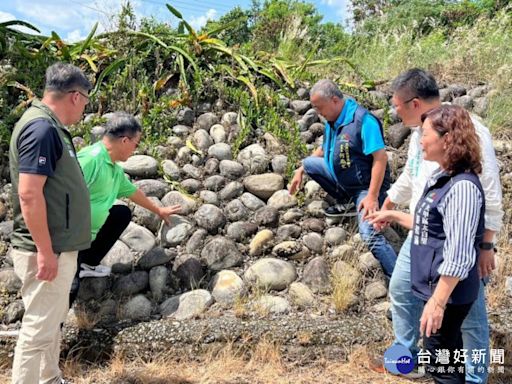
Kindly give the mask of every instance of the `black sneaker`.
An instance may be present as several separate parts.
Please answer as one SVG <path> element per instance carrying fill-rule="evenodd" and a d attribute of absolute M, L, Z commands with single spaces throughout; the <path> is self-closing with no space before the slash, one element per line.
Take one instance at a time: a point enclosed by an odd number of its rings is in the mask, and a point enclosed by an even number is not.
<path fill-rule="evenodd" d="M 332 206 L 331 206 L 324 210 L 324 213 L 326 217 L 334 217 L 332 218 L 341 217 L 352 217 L 357 216 L 357 212 L 355 211 L 355 207 L 354 203 L 350 202 L 345 204 L 338 203 Z"/>

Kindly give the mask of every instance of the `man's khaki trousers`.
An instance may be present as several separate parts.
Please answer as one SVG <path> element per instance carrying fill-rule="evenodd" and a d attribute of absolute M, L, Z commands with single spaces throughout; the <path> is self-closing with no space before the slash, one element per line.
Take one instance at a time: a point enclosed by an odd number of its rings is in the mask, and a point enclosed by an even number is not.
<path fill-rule="evenodd" d="M 12 373 L 12 384 L 50 384 L 59 383 L 61 378 L 61 372 L 59 368 L 60 344 L 60 330 L 69 309 L 69 294 L 72 281 L 76 271 L 77 251 L 69 252 L 64 252 L 58 255 L 58 270 L 57 277 L 51 282 L 36 279 L 37 269 L 36 253 L 22 250 L 16 249 L 10 252 L 14 263 L 14 270 L 23 283 L 21 291 L 25 312 L 15 351 Z"/>

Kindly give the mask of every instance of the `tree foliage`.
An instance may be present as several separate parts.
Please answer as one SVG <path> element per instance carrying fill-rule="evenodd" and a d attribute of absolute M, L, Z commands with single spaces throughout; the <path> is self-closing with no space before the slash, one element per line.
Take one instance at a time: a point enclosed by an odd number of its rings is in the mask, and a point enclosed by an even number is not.
<path fill-rule="evenodd" d="M 298 27 L 301 30 L 306 31 L 304 35 L 314 40 L 317 34 L 322 17 L 313 4 L 294 0 L 266 0 L 262 3 L 259 1 L 253 1 L 253 5 L 251 10 L 252 20 L 252 37 L 253 45 L 255 50 L 272 51 L 277 49 L 281 39 L 285 34 L 288 27 L 296 20 L 300 20 Z"/>
<path fill-rule="evenodd" d="M 338 81 L 349 94 L 351 89 L 361 98 L 383 78 L 387 72 L 398 56 L 403 57 L 404 67 L 412 63 L 410 56 L 420 48 L 427 57 L 443 51 L 445 43 L 464 35 L 465 28 L 482 24 L 497 14 L 505 14 L 512 9 L 511 0 L 351 0 L 356 28 L 347 32 L 341 24 L 322 23 L 322 17 L 313 4 L 297 0 L 254 0 L 251 9 L 235 8 L 217 20 L 209 22 L 198 32 L 184 19 L 178 9 L 167 4 L 168 11 L 179 19 L 176 26 L 153 19 L 143 19 L 138 24 L 129 1 L 125 3 L 117 18 L 116 31 L 97 35 L 95 27 L 84 41 L 71 44 L 64 41 L 53 31 L 50 36 L 34 36 L 14 30 L 14 25 L 32 27 L 21 21 L 0 23 L 0 131 L 4 144 L 17 112 L 16 106 L 23 106 L 28 99 L 41 92 L 46 67 L 56 61 L 70 62 L 81 67 L 95 84 L 89 109 L 100 114 L 115 110 L 122 110 L 141 115 L 144 124 L 155 138 L 167 136 L 173 117 L 179 108 L 226 95 L 244 94 L 244 116 L 251 116 L 252 125 L 270 121 L 277 127 L 275 112 L 267 112 L 269 95 L 275 93 L 289 95 L 303 81 L 313 82 L 321 76 L 328 76 Z M 500 27 L 498 34 L 488 33 L 489 47 L 498 46 L 501 63 L 511 50 L 505 46 L 509 39 L 506 27 Z M 486 65 L 464 57 L 463 62 L 482 68 Z M 385 70 L 372 70 L 379 65 Z"/>

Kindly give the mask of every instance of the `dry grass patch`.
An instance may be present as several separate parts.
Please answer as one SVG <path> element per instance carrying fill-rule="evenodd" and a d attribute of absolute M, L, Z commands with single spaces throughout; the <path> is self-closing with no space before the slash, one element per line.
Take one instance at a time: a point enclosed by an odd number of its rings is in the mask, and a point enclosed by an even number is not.
<path fill-rule="evenodd" d="M 263 318 L 268 316 L 270 312 L 268 308 L 261 304 L 259 301 L 272 290 L 268 288 L 262 287 L 257 282 L 253 282 L 249 287 L 249 291 L 237 296 L 233 304 L 233 309 L 234 313 L 237 318 L 246 318 L 252 314 L 256 314 Z"/>
<path fill-rule="evenodd" d="M 247 305 L 249 304 L 249 300 L 247 296 L 248 295 L 237 295 L 233 303 L 232 309 L 236 317 L 241 319 L 246 318 L 249 314 L 249 310 L 248 312 Z"/>
<path fill-rule="evenodd" d="M 357 350 L 352 354 L 348 363 L 323 359 L 306 366 L 298 366 L 294 363 L 284 363 L 279 346 L 270 340 L 263 339 L 252 351 L 245 351 L 230 344 L 196 361 L 186 361 L 178 362 L 170 358 L 163 358 L 150 363 L 134 362 L 123 365 L 123 361 L 113 362 L 116 368 L 110 368 L 111 379 L 118 378 L 114 383 L 135 383 L 172 384 L 176 383 L 233 384 L 306 384 L 315 383 L 334 384 L 345 383 L 349 384 L 372 383 L 401 384 L 410 382 L 390 375 L 376 373 L 367 368 L 366 362 L 369 352 L 364 348 Z M 82 383 L 92 383 L 96 381 L 85 381 Z M 175 372 L 180 372 L 178 377 Z"/>
<path fill-rule="evenodd" d="M 195 383 L 176 373 L 176 363 L 168 358 L 162 357 L 158 357 L 149 361 L 145 361 L 141 359 L 128 360 L 121 356 L 115 356 L 107 366 L 94 366 L 81 364 L 75 361 L 73 362 L 66 361 L 63 372 L 66 378 L 77 384 L 188 384 Z"/>
<path fill-rule="evenodd" d="M 182 359 L 178 356 L 159 355 L 149 361 L 137 358 L 130 360 L 120 355 L 114 356 L 110 362 L 103 366 L 86 365 L 76 361 L 65 361 L 63 369 L 65 376 L 75 384 L 312 384 L 406 384 L 412 381 L 384 373 L 378 373 L 370 369 L 370 362 L 374 356 L 380 357 L 377 351 L 385 348 L 385 345 L 377 345 L 370 347 L 357 347 L 352 350 L 347 361 L 322 358 L 305 365 L 284 360 L 280 350 L 280 346 L 271 340 L 263 338 L 254 348 L 249 350 L 242 345 L 227 344 L 220 347 L 214 347 L 210 352 L 198 356 L 194 359 Z M 510 383 L 509 376 L 495 375 L 490 382 L 495 384 Z M 9 370 L 0 371 L 0 383 L 7 383 L 11 380 Z M 415 382 L 430 383 L 429 379 Z"/>
<path fill-rule="evenodd" d="M 354 301 L 359 283 L 355 278 L 351 278 L 338 272 L 334 270 L 331 275 L 332 295 L 331 295 L 333 304 L 336 311 L 339 313 L 347 310 Z"/>
<path fill-rule="evenodd" d="M 89 330 L 93 329 L 98 322 L 100 321 L 101 317 L 100 313 L 96 312 L 89 311 L 84 308 L 77 306 L 74 310 L 74 320 L 73 318 L 75 324 L 78 329 Z"/>

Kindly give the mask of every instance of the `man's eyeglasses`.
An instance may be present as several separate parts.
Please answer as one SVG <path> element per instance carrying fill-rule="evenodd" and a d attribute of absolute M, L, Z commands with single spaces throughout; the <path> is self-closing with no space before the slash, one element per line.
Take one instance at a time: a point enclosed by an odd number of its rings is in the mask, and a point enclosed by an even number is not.
<path fill-rule="evenodd" d="M 399 107 L 405 105 L 415 99 L 419 97 L 415 96 L 407 100 L 400 104 L 396 105 L 392 105 L 391 108 L 395 110 Z"/>
<path fill-rule="evenodd" d="M 121 138 L 125 137 L 126 138 L 133 143 L 135 143 L 135 148 L 137 148 L 138 147 L 140 143 L 140 138 L 138 141 L 134 141 L 137 139 L 135 137 L 125 136 L 127 135 L 123 135 L 121 136 L 117 136 Z"/>
<path fill-rule="evenodd" d="M 78 93 L 85 98 L 86 98 L 87 102 L 89 102 L 89 95 L 88 95 L 84 93 L 79 90 L 71 90 L 67 92 L 69 93 L 73 93 L 77 92 Z"/>

